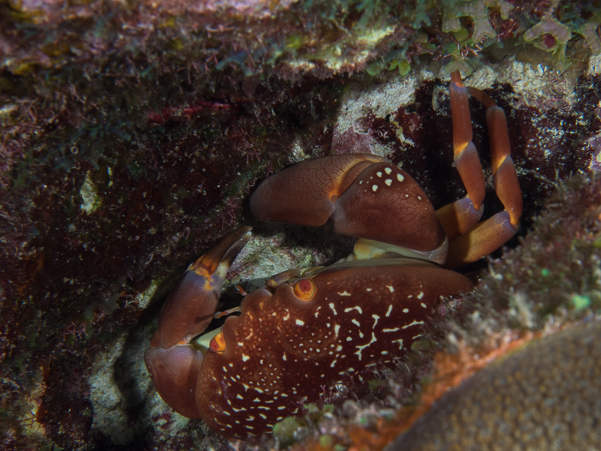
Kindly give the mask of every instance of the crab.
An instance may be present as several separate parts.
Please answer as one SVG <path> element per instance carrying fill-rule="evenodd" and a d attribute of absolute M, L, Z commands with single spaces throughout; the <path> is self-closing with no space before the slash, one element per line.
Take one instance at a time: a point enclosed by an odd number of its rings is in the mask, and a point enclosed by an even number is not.
<path fill-rule="evenodd" d="M 375 369 L 397 365 L 423 333 L 442 298 L 471 291 L 474 283 L 453 269 L 482 258 L 506 243 L 517 231 L 522 210 L 522 196 L 510 150 L 506 120 L 503 110 L 484 92 L 463 85 L 459 72 L 454 72 L 450 84 L 454 161 L 467 192 L 465 197 L 436 210 L 413 177 L 381 156 L 366 154 L 345 154 L 304 161 L 266 178 L 249 199 L 252 213 L 260 220 L 320 227 L 330 219 L 337 233 L 359 238 L 350 257 L 331 266 L 293 270 L 274 276 L 261 288 L 245 296 L 240 307 L 240 316 L 229 316 L 221 329 L 202 335 L 216 312 L 221 289 L 231 263 L 251 237 L 251 227 L 243 227 L 225 239 L 190 266 L 161 309 L 158 329 L 144 358 L 157 392 L 169 406 L 186 417 L 201 418 L 213 429 L 227 438 L 251 440 L 271 431 L 275 423 L 288 416 L 301 415 L 303 403 L 318 401 L 325 391 L 339 385 L 363 383 Z M 494 188 L 505 209 L 480 223 L 486 184 L 473 138 L 467 95 L 477 98 L 485 107 L 490 143 Z"/>

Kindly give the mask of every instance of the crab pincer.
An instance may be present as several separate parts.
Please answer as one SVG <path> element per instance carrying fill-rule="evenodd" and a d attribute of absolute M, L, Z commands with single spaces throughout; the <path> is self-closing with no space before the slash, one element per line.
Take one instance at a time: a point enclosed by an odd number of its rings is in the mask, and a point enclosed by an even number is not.
<path fill-rule="evenodd" d="M 151 340 L 151 347 L 145 354 L 145 362 L 155 386 L 162 398 L 175 410 L 183 415 L 196 418 L 200 417 L 194 398 L 194 392 L 203 357 L 199 347 L 193 340 L 206 329 L 215 314 L 223 283 L 232 262 L 251 237 L 251 227 L 243 227 L 227 237 L 215 247 L 200 257 L 197 261 L 190 265 L 176 288 L 171 292 L 162 309 L 159 318 L 159 328 Z"/>

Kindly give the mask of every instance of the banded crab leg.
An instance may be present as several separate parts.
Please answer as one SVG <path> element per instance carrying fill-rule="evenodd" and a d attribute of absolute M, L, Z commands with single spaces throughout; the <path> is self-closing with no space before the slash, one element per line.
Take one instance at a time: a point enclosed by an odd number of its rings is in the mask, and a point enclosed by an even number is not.
<path fill-rule="evenodd" d="M 504 112 L 488 95 L 476 88 L 464 87 L 458 71 L 451 74 L 450 92 L 453 124 L 453 143 L 456 165 L 468 194 L 463 198 L 438 210 L 437 215 L 450 241 L 448 258 L 444 266 L 448 268 L 456 268 L 479 259 L 499 248 L 517 232 L 522 211 L 522 195 L 511 154 L 506 120 Z M 487 108 L 486 117 L 490 143 L 494 189 L 504 206 L 504 210 L 478 224 L 483 211 L 482 204 L 484 198 L 485 186 L 482 170 L 476 149 L 472 141 L 472 131 L 468 100 L 468 95 L 475 97 Z"/>
<path fill-rule="evenodd" d="M 436 213 L 450 242 L 470 230 L 479 222 L 483 212 L 483 202 L 485 195 L 485 182 L 479 156 L 475 146 L 472 141 L 473 136 L 467 89 L 462 83 L 459 72 L 451 73 L 452 81 L 449 87 L 451 103 L 453 134 L 454 163 L 460 175 L 467 192 L 465 197 L 438 209 Z"/>

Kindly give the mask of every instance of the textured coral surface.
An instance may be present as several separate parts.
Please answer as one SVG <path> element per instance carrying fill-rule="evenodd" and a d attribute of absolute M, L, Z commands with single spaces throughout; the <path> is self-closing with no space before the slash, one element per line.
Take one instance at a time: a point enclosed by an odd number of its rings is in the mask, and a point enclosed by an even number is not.
<path fill-rule="evenodd" d="M 599 340 L 601 336 L 601 322 L 595 322 L 531 342 L 526 346 L 494 362 L 445 396 L 399 440 L 389 446 L 386 450 L 441 450 L 451 443 L 465 450 L 480 449 L 487 446 L 509 449 L 521 446 L 531 449 L 559 450 L 567 448 L 586 449 L 596 445 L 601 439 L 597 421 L 601 412 L 601 388 L 598 362 L 601 355 Z"/>
<path fill-rule="evenodd" d="M 532 220 L 560 180 L 601 165 L 601 88 L 598 2 L 446 2 L 328 2 L 117 2 L 0 1 L 0 373 L 0 446 L 9 449 L 121 449 L 165 449 L 225 447 L 201 422 L 175 415 L 153 391 L 142 360 L 162 302 L 187 265 L 237 225 L 253 223 L 258 236 L 244 251 L 230 274 L 247 288 L 284 269 L 334 261 L 346 254 L 352 242 L 331 233 L 254 223 L 248 209 L 248 196 L 256 183 L 270 173 L 304 158 L 351 151 L 383 154 L 412 174 L 438 207 L 465 194 L 452 165 L 451 126 L 447 88 L 449 71 L 461 68 L 467 84 L 487 91 L 507 112 L 512 147 L 526 201 L 521 236 L 543 225 Z M 513 295 L 498 315 L 528 328 L 530 291 L 557 293 L 555 306 L 587 304 L 595 279 L 583 279 L 581 266 L 566 266 L 570 286 L 541 273 Z M 488 175 L 488 148 L 483 110 L 474 100 L 472 106 L 475 138 Z M 569 258 L 560 251 L 517 263 L 507 273 L 531 274 L 532 266 Z M 567 226 L 550 233 L 564 244 L 574 231 Z M 486 321 L 481 328 L 468 328 L 462 339 L 486 336 Z M 501 208 L 488 185 L 487 212 Z M 495 294 L 508 288 L 501 282 Z"/>

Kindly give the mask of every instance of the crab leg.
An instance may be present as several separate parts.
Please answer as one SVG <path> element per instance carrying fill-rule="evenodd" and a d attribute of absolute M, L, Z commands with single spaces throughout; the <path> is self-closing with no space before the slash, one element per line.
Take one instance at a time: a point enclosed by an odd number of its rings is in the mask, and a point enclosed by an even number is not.
<path fill-rule="evenodd" d="M 453 130 L 453 145 L 455 165 L 460 175 L 467 192 L 465 197 L 443 207 L 436 212 L 448 238 L 451 241 L 472 229 L 479 221 L 483 212 L 483 202 L 485 195 L 485 185 L 483 173 L 479 157 L 475 146 L 472 141 L 472 127 L 468 101 L 468 88 L 464 87 L 460 77 L 460 73 L 456 71 L 451 74 L 452 81 L 449 87 L 450 93 Z"/>
<path fill-rule="evenodd" d="M 159 329 L 151 339 L 151 348 L 145 352 L 145 362 L 155 387 L 165 402 L 180 414 L 193 418 L 199 418 L 200 414 L 196 405 L 194 393 L 204 355 L 190 341 L 197 335 L 203 332 L 210 322 L 214 315 L 224 279 L 233 260 L 251 237 L 251 227 L 244 227 L 227 237 L 214 248 L 202 256 L 189 267 L 181 281 L 168 298 L 159 316 Z"/>
<path fill-rule="evenodd" d="M 510 239 L 517 231 L 522 211 L 522 195 L 511 154 L 506 119 L 504 112 L 487 94 L 474 88 L 466 88 L 465 95 L 469 94 L 475 97 L 487 107 L 486 115 L 491 151 L 491 162 L 495 191 L 504 206 L 504 211 L 498 213 L 455 239 L 451 239 L 449 250 L 449 257 L 445 265 L 449 268 L 455 268 L 477 260 L 497 249 Z M 453 96 L 453 84 L 457 84 L 459 73 L 455 72 L 452 79 L 451 90 Z M 449 223 L 441 221 L 446 231 Z M 453 120 L 455 123 L 455 111 L 453 111 Z M 466 185 L 469 195 L 471 189 Z M 472 221 L 470 213 L 469 218 L 467 222 Z M 459 140 L 454 135 L 454 142 Z M 476 171 L 481 174 L 481 170 Z"/>

